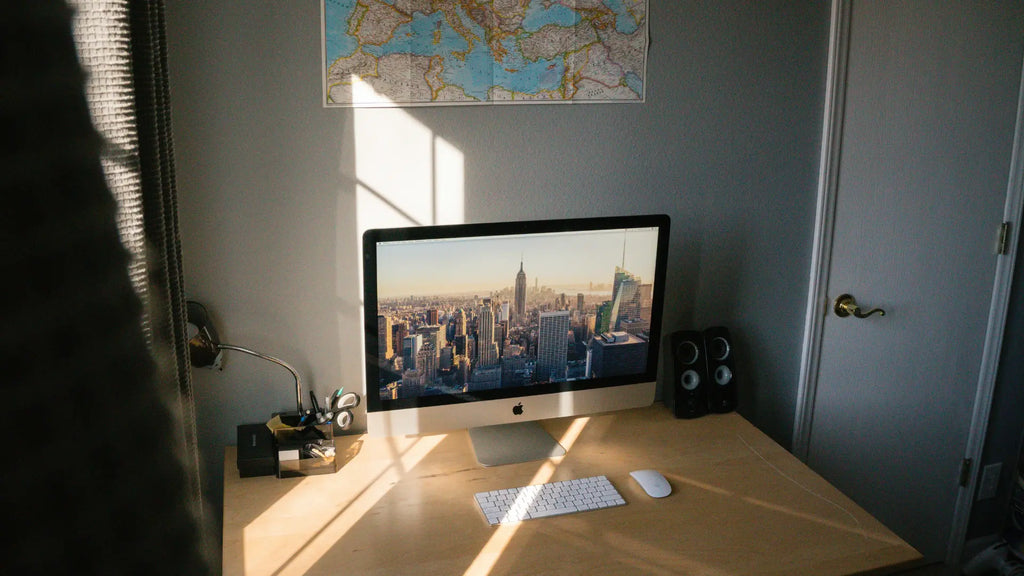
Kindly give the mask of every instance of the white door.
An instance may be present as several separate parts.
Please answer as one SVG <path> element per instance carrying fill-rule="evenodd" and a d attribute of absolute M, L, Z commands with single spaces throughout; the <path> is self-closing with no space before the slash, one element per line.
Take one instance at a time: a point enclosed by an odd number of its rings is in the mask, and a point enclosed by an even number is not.
<path fill-rule="evenodd" d="M 861 319 L 828 314 L 822 326 L 818 376 L 807 445 L 807 463 L 932 560 L 946 559 L 983 353 L 998 257 L 994 250 L 996 232 L 1004 213 L 1021 75 L 1024 15 L 1021 2 L 856 1 L 850 13 L 849 53 L 832 246 L 826 289 L 830 301 L 843 293 L 852 295 L 865 313 L 876 306 L 886 312 Z"/>

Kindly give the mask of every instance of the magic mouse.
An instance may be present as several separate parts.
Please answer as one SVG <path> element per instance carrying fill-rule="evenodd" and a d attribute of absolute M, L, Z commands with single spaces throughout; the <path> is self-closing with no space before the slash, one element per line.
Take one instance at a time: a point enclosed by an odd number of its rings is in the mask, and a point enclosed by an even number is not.
<path fill-rule="evenodd" d="M 650 497 L 657 498 L 667 497 L 671 492 L 671 487 L 667 480 L 662 474 L 655 470 L 649 469 L 631 471 L 630 474 Z"/>

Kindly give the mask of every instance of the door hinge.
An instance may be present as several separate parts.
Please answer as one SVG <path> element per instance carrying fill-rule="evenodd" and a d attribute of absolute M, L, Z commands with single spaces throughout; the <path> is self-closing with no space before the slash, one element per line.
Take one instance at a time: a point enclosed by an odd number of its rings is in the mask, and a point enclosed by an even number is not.
<path fill-rule="evenodd" d="M 999 227 L 997 235 L 996 252 L 997 255 L 1005 255 L 1009 254 L 1010 227 L 1012 223 L 1008 222 L 1002 222 Z"/>
<path fill-rule="evenodd" d="M 972 458 L 964 458 L 961 464 L 959 476 L 959 487 L 966 487 L 968 483 L 970 476 L 972 465 Z"/>

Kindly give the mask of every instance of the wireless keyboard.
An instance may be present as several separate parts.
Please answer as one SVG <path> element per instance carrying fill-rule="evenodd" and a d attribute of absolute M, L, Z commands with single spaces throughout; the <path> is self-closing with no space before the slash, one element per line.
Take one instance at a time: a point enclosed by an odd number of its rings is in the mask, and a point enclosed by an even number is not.
<path fill-rule="evenodd" d="M 483 513 L 491 525 L 515 523 L 524 520 L 553 516 L 624 505 L 625 501 L 604 475 L 556 482 L 476 493 L 475 498 Z"/>

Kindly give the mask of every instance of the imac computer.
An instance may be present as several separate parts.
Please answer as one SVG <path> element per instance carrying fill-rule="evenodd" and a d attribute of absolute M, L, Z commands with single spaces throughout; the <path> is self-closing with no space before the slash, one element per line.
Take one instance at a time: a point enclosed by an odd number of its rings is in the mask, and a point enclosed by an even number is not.
<path fill-rule="evenodd" d="M 655 393 L 670 218 L 664 215 L 632 216 L 375 229 L 363 235 L 367 425 L 370 435 L 385 436 L 441 432 L 468 427 L 479 462 L 491 465 L 540 459 L 565 452 L 535 421 L 651 405 Z"/>

